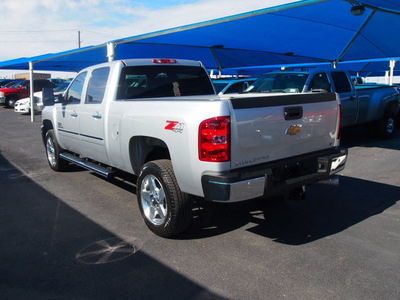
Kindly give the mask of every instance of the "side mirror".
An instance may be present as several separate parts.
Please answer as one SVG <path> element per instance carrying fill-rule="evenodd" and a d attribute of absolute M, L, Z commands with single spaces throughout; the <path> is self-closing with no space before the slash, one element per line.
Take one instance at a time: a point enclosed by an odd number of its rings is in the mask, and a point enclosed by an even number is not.
<path fill-rule="evenodd" d="M 46 106 L 51 106 L 55 104 L 53 90 L 52 88 L 43 88 L 42 93 L 43 105 Z"/>

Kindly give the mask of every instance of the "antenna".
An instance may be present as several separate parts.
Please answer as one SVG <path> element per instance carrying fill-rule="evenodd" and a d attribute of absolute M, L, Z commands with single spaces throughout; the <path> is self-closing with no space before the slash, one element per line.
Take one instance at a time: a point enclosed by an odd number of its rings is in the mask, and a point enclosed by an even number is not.
<path fill-rule="evenodd" d="M 81 37 L 80 39 L 81 32 L 82 31 L 78 30 L 78 48 L 81 48 Z"/>

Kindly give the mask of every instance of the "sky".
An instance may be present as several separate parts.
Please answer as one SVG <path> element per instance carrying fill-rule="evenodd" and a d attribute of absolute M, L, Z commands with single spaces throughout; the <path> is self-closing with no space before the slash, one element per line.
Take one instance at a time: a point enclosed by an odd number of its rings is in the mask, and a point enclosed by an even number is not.
<path fill-rule="evenodd" d="M 297 1 L 291 0 L 153 0 L 148 1 L 120 0 L 20 0 L 16 1 L 6 0 L 0 0 L 0 5 L 2 13 L 2 24 L 0 28 L 0 62 L 23 57 L 27 57 L 75 49 L 79 47 L 78 31 L 80 34 L 80 47 L 102 44 L 111 40 L 153 32 L 205 21 L 283 4 Z M 22 71 L 0 71 L 0 77 L 11 76 Z"/>

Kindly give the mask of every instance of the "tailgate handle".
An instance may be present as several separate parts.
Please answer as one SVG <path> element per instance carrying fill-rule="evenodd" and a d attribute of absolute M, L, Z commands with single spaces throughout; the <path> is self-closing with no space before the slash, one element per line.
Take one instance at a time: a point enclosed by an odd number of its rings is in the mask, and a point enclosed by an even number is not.
<path fill-rule="evenodd" d="M 292 120 L 301 119 L 303 116 L 303 109 L 300 105 L 299 107 L 285 107 L 284 110 L 284 116 L 285 120 Z"/>

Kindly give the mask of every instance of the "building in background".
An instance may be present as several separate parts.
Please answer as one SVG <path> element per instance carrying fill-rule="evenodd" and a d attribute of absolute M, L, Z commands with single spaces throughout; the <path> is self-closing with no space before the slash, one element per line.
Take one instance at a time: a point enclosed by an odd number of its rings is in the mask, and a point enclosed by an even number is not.
<path fill-rule="evenodd" d="M 51 78 L 51 74 L 43 73 L 34 73 L 34 80 L 39 79 L 47 79 Z M 15 74 L 15 79 L 19 79 L 30 80 L 30 73 L 23 73 L 19 74 Z"/>

